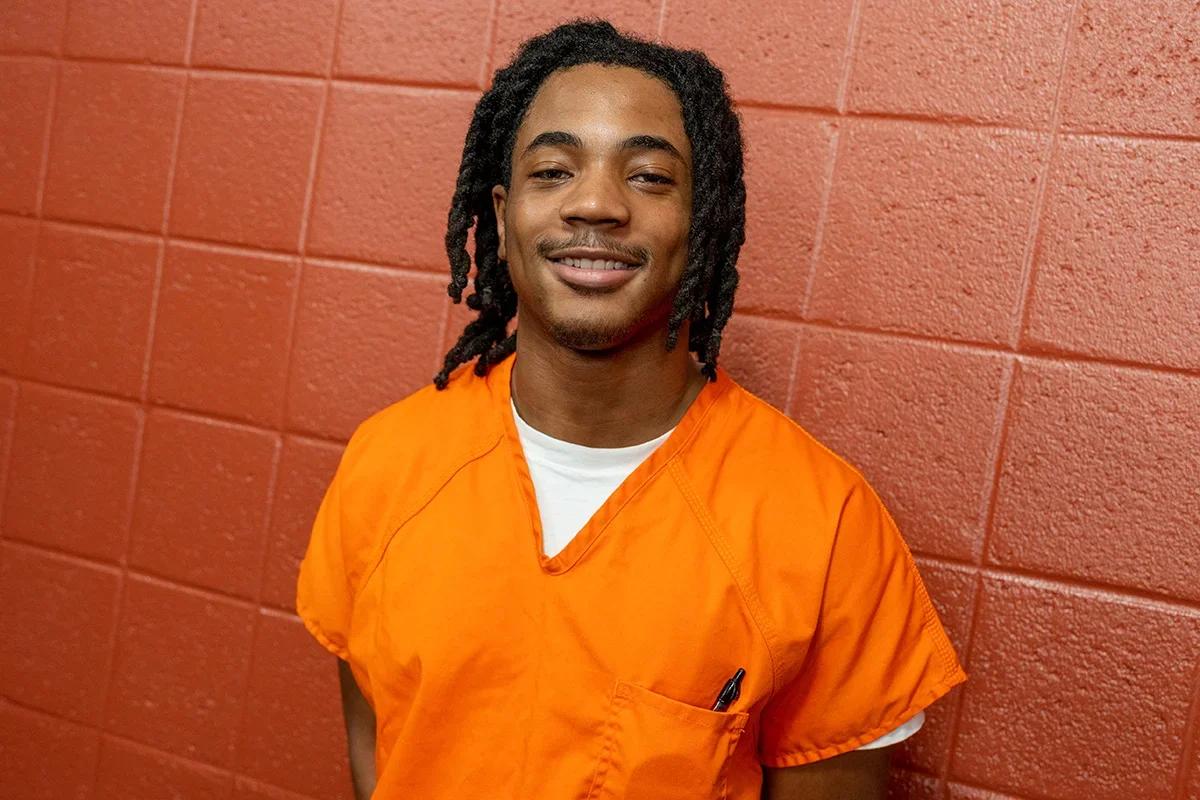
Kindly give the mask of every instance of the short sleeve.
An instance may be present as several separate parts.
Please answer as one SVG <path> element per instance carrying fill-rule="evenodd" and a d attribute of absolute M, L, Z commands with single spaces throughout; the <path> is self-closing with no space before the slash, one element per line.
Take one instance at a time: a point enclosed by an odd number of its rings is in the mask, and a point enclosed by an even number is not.
<path fill-rule="evenodd" d="M 347 551 L 351 546 L 343 497 L 344 485 L 347 481 L 356 440 L 352 438 L 341 458 L 335 475 L 325 492 L 314 520 L 306 553 L 300 565 L 297 593 L 297 611 L 308 630 L 323 646 L 342 659 L 349 660 L 348 644 L 354 598 Z"/>
<path fill-rule="evenodd" d="M 966 678 L 904 543 L 892 519 L 874 492 L 863 481 L 850 490 L 842 508 L 830 553 L 819 618 L 805 660 L 768 702 L 761 719 L 760 759 L 768 768 L 797 766 L 844 753 L 876 739 L 902 725 Z"/>

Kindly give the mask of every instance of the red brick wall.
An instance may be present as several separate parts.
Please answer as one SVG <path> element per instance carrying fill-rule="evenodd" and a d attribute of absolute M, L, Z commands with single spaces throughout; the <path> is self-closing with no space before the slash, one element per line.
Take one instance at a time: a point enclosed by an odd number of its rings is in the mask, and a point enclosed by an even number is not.
<path fill-rule="evenodd" d="M 0 691 L 0 796 L 8 798 L 326 798 L 347 796 L 332 658 L 307 639 L 290 610 L 296 565 L 320 494 L 355 422 L 427 381 L 463 316 L 445 300 L 441 236 L 467 117 L 487 77 L 521 38 L 560 19 L 559 5 L 537 0 L 155 0 L 8 0 L 0 5 L 0 534 Z M 1191 0 L 994 0 L 990 3 L 878 0 L 755 0 L 625 0 L 566 4 L 675 43 L 703 46 L 728 72 L 747 125 L 750 220 L 740 310 L 727 348 L 728 369 L 863 468 L 898 516 L 973 680 L 931 710 L 926 728 L 900 753 L 894 797 L 919 799 L 1196 800 L 1200 797 L 1200 222 L 1200 14 Z"/>

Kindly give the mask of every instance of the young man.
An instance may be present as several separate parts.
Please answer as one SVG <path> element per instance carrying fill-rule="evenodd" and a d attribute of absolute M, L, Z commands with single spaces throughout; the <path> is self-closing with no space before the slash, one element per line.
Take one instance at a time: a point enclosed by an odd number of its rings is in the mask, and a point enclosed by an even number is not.
<path fill-rule="evenodd" d="M 716 367 L 723 327 L 732 310 L 745 217 L 741 135 L 721 74 L 703 55 L 632 39 L 597 21 L 567 25 L 529 41 L 480 100 L 468 131 L 446 239 L 456 302 L 468 284 L 467 231 L 475 224 L 475 287 L 466 304 L 477 312 L 431 386 L 373 416 L 356 430 L 321 506 L 300 577 L 298 611 L 313 634 L 338 657 L 354 781 L 362 798 L 574 798 L 858 800 L 883 797 L 888 745 L 919 728 L 922 710 L 965 678 L 894 523 L 860 474 Z M 519 339 L 508 330 L 519 309 Z"/>

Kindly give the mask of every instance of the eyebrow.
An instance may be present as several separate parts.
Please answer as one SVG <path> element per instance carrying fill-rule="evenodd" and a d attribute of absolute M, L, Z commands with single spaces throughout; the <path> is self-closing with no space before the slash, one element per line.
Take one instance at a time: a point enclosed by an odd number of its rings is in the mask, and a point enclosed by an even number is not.
<path fill-rule="evenodd" d="M 619 151 L 642 150 L 654 150 L 664 152 L 681 162 L 687 162 L 676 147 L 664 137 L 647 134 L 640 134 L 625 139 L 620 143 Z M 583 142 L 576 134 L 565 131 L 556 130 L 542 132 L 533 139 L 522 153 L 522 158 L 538 147 L 551 147 L 556 146 L 583 149 Z"/>

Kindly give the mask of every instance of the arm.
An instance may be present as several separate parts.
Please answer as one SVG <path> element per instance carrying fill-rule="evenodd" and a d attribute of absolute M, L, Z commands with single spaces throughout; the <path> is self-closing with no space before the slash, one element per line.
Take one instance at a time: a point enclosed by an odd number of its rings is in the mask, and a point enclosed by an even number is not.
<path fill-rule="evenodd" d="M 802 766 L 776 769 L 764 768 L 762 800 L 881 800 L 885 797 L 888 774 L 889 748 L 857 750 Z"/>
<path fill-rule="evenodd" d="M 374 757 L 376 741 L 376 718 L 373 710 L 359 688 L 348 663 L 338 658 L 338 669 L 344 717 L 347 734 L 350 768 L 356 800 L 369 800 L 375 788 L 376 780 Z"/>

